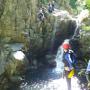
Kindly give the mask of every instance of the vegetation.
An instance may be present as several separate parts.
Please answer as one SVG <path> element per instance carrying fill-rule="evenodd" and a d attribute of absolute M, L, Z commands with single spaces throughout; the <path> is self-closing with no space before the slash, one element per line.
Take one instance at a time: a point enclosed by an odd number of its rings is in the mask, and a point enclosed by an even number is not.
<path fill-rule="evenodd" d="M 89 10 L 90 8 L 90 0 L 86 0 L 86 6 Z"/>

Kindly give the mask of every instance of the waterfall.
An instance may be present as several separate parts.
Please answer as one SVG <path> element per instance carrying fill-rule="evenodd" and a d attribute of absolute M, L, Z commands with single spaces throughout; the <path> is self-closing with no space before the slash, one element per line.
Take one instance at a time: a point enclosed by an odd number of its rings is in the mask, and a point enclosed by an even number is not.
<path fill-rule="evenodd" d="M 72 42 L 73 43 L 72 39 L 76 38 L 77 36 L 78 38 L 79 32 L 79 28 L 81 24 L 82 21 L 89 16 L 89 12 L 86 10 L 82 10 L 84 11 L 80 11 L 82 12 L 76 16 L 78 17 L 74 18 L 72 18 L 68 13 L 68 15 L 71 20 L 76 22 L 76 28 L 75 28 L 73 36 L 69 39 L 68 40 L 66 39 L 69 43 Z M 57 51 L 56 57 L 55 60 L 57 64 L 56 68 L 55 69 L 55 70 L 57 73 L 60 72 L 58 73 L 63 72 L 64 68 L 64 65 L 62 61 L 63 57 L 63 52 L 64 54 L 62 46 L 60 46 Z M 53 41 L 54 42 L 55 36 L 55 32 L 57 31 L 57 27 L 56 29 L 57 25 L 57 21 L 58 23 L 57 17 L 61 15 L 62 17 L 61 13 L 62 14 L 59 10 L 58 12 L 56 11 L 57 12 L 53 15 L 56 16 L 55 24 L 54 29 L 52 43 Z M 78 47 L 75 43 L 76 47 L 75 45 L 73 49 L 76 49 L 77 52 L 74 53 L 77 53 L 79 51 L 77 49 Z M 64 14 L 66 13 L 67 14 L 65 11 Z M 60 19 L 59 18 L 59 20 L 60 20 Z M 55 43 L 55 44 L 56 44 L 57 43 Z M 73 44 L 72 43 L 72 45 L 73 45 Z M 54 44 L 54 43 L 53 43 L 53 44 Z"/>
<path fill-rule="evenodd" d="M 79 28 L 80 24 L 76 18 L 75 23 L 76 21 L 76 27 L 73 35 L 72 38 L 73 39 L 79 36 Z"/>
<path fill-rule="evenodd" d="M 61 45 L 58 49 L 55 60 L 57 64 L 56 68 L 55 69 L 56 73 L 63 73 L 64 67 L 64 65 L 62 61 L 63 59 L 63 52 L 64 54 L 63 49 Z"/>
<path fill-rule="evenodd" d="M 79 33 L 79 28 L 83 20 L 89 16 L 89 10 L 85 9 L 86 10 L 83 10 L 80 12 L 81 13 L 76 16 L 78 18 L 73 19 L 76 21 L 76 28 L 73 36 L 71 37 L 73 38 L 78 37 Z"/>

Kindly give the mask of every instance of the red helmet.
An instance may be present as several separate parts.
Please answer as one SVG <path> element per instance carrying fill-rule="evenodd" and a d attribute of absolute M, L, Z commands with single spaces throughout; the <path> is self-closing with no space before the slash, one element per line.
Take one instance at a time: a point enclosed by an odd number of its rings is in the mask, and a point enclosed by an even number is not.
<path fill-rule="evenodd" d="M 62 45 L 63 49 L 67 49 L 66 50 L 70 49 L 70 44 L 66 43 Z"/>

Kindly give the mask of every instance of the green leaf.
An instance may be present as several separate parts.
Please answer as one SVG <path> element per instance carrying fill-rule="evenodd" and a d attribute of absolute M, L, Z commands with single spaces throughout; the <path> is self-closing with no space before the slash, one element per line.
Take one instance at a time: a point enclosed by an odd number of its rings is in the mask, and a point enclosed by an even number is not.
<path fill-rule="evenodd" d="M 76 8 L 76 4 L 75 4 L 77 0 L 70 0 L 70 3 L 68 3 L 72 6 L 71 7 L 75 9 Z"/>
<path fill-rule="evenodd" d="M 82 26 L 83 30 L 85 30 L 90 31 L 90 26 Z"/>
<path fill-rule="evenodd" d="M 90 8 L 90 0 L 86 0 L 86 5 L 89 10 Z"/>

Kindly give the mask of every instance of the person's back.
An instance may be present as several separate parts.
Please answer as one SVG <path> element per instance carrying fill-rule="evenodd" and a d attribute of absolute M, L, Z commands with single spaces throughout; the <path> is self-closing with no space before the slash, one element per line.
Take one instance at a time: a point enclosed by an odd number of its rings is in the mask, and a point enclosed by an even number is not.
<path fill-rule="evenodd" d="M 73 51 L 69 49 L 67 52 L 64 52 L 64 58 L 65 66 L 69 67 L 71 71 L 73 69 L 71 68 L 76 68 L 76 64 L 77 62 L 76 57 Z"/>

